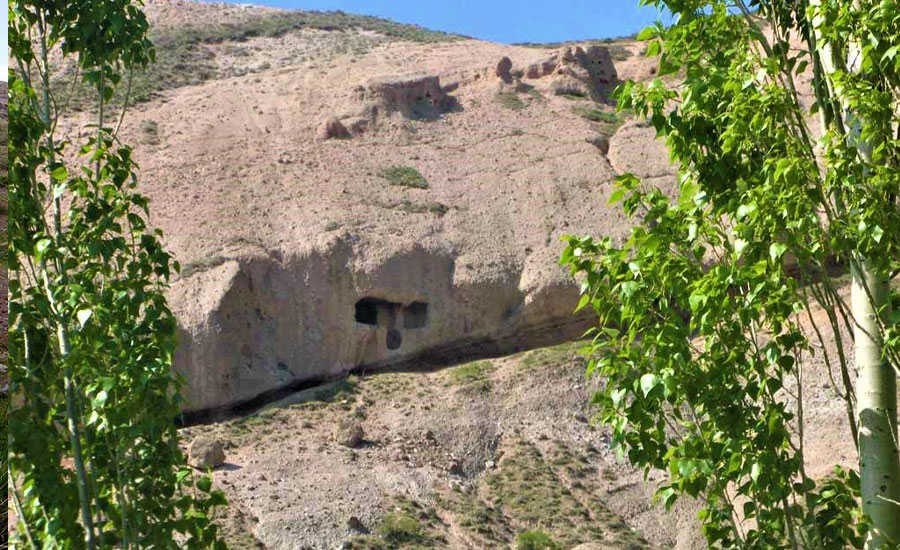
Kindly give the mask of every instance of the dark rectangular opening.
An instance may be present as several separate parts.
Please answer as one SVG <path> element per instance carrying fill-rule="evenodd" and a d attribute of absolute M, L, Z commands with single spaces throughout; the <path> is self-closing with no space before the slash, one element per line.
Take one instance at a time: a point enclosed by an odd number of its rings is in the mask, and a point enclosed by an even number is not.
<path fill-rule="evenodd" d="M 403 308 L 403 325 L 405 329 L 417 329 L 426 327 L 427 323 L 427 303 L 423 302 L 414 302 Z"/>
<path fill-rule="evenodd" d="M 383 301 L 371 298 L 363 298 L 358 301 L 355 306 L 355 319 L 357 323 L 372 325 L 378 325 L 378 312 L 379 306 Z"/>

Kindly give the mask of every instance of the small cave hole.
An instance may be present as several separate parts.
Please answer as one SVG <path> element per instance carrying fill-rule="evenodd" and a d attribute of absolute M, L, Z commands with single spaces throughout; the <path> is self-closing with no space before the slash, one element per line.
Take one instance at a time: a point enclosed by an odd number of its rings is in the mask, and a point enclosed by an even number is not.
<path fill-rule="evenodd" d="M 396 329 L 388 329 L 386 336 L 386 346 L 388 350 L 395 350 L 399 348 L 402 344 L 402 335 L 400 331 Z"/>
<path fill-rule="evenodd" d="M 403 308 L 403 327 L 406 329 L 416 329 L 425 328 L 427 325 L 428 304 L 424 302 L 413 302 Z"/>

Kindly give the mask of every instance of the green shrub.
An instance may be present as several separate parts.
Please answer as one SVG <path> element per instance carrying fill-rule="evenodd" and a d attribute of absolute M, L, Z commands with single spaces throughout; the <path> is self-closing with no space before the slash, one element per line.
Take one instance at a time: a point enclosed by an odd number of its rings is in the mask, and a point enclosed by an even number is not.
<path fill-rule="evenodd" d="M 585 94 L 573 90 L 565 93 L 559 94 L 560 97 L 573 101 L 580 101 L 585 100 Z"/>
<path fill-rule="evenodd" d="M 394 165 L 382 169 L 379 173 L 379 176 L 387 180 L 392 185 L 422 189 L 427 189 L 429 186 L 426 180 L 418 170 L 412 167 L 404 166 Z"/>
<path fill-rule="evenodd" d="M 516 539 L 516 550 L 559 550 L 560 546 L 545 532 L 536 530 L 521 532 Z"/>
<path fill-rule="evenodd" d="M 393 544 L 400 544 L 410 542 L 416 542 L 422 539 L 423 532 L 422 527 L 417 519 L 409 515 L 402 513 L 390 513 L 384 516 L 378 530 L 379 535 L 387 542 Z"/>
<path fill-rule="evenodd" d="M 156 145 L 160 143 L 158 123 L 152 120 L 143 120 L 140 124 L 140 128 L 141 136 L 140 141 L 145 144 Z"/>
<path fill-rule="evenodd" d="M 440 217 L 444 216 L 449 211 L 449 207 L 442 203 L 431 201 L 422 204 L 413 202 L 408 200 L 404 200 L 396 205 L 390 206 L 393 208 L 395 207 L 400 210 L 409 213 L 417 214 L 430 213 Z"/>

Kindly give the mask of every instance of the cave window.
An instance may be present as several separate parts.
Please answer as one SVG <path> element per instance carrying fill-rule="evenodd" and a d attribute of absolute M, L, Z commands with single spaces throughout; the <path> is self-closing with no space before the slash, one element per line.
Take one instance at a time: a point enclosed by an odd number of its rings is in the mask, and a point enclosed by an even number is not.
<path fill-rule="evenodd" d="M 385 301 L 373 298 L 363 298 L 356 303 L 355 310 L 355 319 L 357 323 L 371 325 L 378 325 L 378 311 L 388 304 Z"/>
<path fill-rule="evenodd" d="M 403 325 L 405 329 L 416 329 L 425 328 L 427 324 L 427 303 L 423 302 L 414 302 L 403 308 Z"/>

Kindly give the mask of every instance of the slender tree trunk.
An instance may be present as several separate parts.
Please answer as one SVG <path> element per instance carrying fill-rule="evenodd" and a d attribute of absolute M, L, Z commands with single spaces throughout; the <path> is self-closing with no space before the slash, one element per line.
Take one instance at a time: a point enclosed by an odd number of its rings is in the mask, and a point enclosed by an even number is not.
<path fill-rule="evenodd" d="M 887 541 L 900 542 L 900 457 L 898 453 L 897 381 L 895 373 L 884 355 L 883 324 L 889 306 L 887 274 L 878 272 L 864 257 L 853 261 L 851 304 L 854 320 L 855 362 L 857 373 L 856 391 L 862 507 L 873 523 L 865 546 L 866 550 L 878 550 L 886 546 Z M 830 44 L 822 44 L 821 49 L 812 53 L 818 57 L 826 77 L 827 91 L 836 119 L 831 121 L 856 145 L 860 157 L 867 162 L 871 161 L 870 145 L 859 139 L 861 127 L 864 121 L 857 119 L 856 114 L 844 98 L 837 97 L 831 78 L 836 71 L 838 60 Z M 847 44 L 845 60 L 848 71 L 858 71 L 861 58 L 858 44 Z M 811 21 L 816 41 L 821 43 L 820 26 L 824 23 L 815 16 Z M 836 195 L 835 200 L 839 208 L 843 208 L 844 197 Z M 809 5 L 818 8 L 822 0 L 811 0 Z M 819 102 L 824 102 L 826 98 L 818 97 Z"/>
<path fill-rule="evenodd" d="M 883 337 L 879 320 L 879 310 L 888 306 L 888 280 L 886 274 L 875 271 L 869 263 L 864 260 L 855 264 L 853 270 L 852 304 L 855 321 L 855 358 L 858 371 L 857 390 L 861 487 L 863 511 L 871 518 L 873 528 L 866 544 L 866 550 L 882 549 L 888 541 L 900 542 L 900 458 L 897 441 L 897 387 L 895 373 L 883 354 Z M 880 312 L 883 320 L 885 311 Z"/>
<path fill-rule="evenodd" d="M 77 480 L 77 484 L 82 521 L 85 532 L 85 545 L 88 550 L 94 550 L 96 546 L 91 508 L 91 497 L 88 491 L 88 482 L 84 462 L 79 424 L 80 420 L 76 404 L 76 388 L 72 368 L 66 364 L 63 369 L 64 373 L 64 391 L 66 406 L 67 424 Z M 53 155 L 54 145 L 50 115 L 49 70 L 47 40 L 47 32 L 43 18 L 39 18 L 41 66 L 39 68 L 42 78 L 42 106 L 41 117 L 47 134 L 46 145 L 50 153 L 51 166 L 55 159 Z M 57 337 L 60 354 L 60 360 L 64 363 L 68 360 L 69 348 L 67 327 L 64 319 L 57 318 Z M 58 196 L 53 199 L 54 237 L 57 243 L 61 242 L 61 200 Z M 43 274 L 47 296 L 57 317 L 59 313 L 50 287 L 48 271 L 44 267 Z M 56 264 L 56 273 L 64 275 L 64 269 L 57 259 Z"/>

